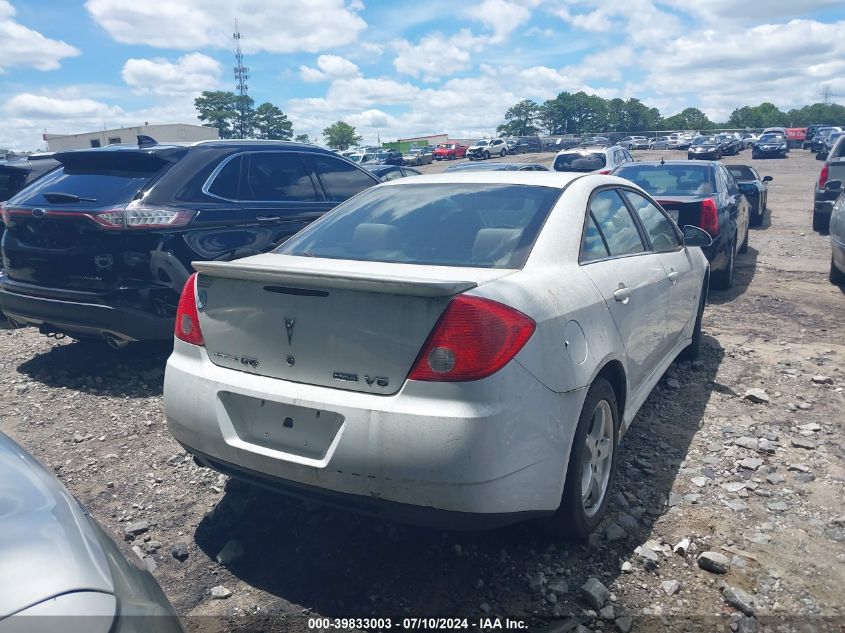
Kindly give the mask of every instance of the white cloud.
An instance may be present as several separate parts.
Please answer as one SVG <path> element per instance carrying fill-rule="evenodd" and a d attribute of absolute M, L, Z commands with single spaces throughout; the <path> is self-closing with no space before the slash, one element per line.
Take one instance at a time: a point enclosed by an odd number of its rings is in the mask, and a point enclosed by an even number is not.
<path fill-rule="evenodd" d="M 511 32 L 532 18 L 530 8 L 538 4 L 537 0 L 525 0 L 521 1 L 507 0 L 484 0 L 479 4 L 466 10 L 466 12 L 471 18 L 482 23 L 492 31 L 491 41 L 496 44 L 506 41 Z"/>
<path fill-rule="evenodd" d="M 41 71 L 54 70 L 60 68 L 60 59 L 80 55 L 80 50 L 62 41 L 47 38 L 40 33 L 24 26 L 13 20 L 16 12 L 8 0 L 0 0 L 0 74 L 9 67 L 20 66 L 31 67 Z"/>
<path fill-rule="evenodd" d="M 415 46 L 406 40 L 397 40 L 391 44 L 396 53 L 393 64 L 397 72 L 415 77 L 420 77 L 427 82 L 439 81 L 441 77 L 450 75 L 465 69 L 469 66 L 471 56 L 469 51 L 480 48 L 480 41 L 468 29 L 448 38 L 438 31 L 425 35 Z"/>
<path fill-rule="evenodd" d="M 361 75 L 357 65 L 341 56 L 333 55 L 320 55 L 317 60 L 316 64 L 317 68 L 305 66 L 300 66 L 300 75 L 303 81 L 310 83 L 324 81 L 328 79 L 356 77 Z"/>
<path fill-rule="evenodd" d="M 164 2 L 140 2 L 136 0 L 87 0 L 85 6 L 92 17 L 116 40 L 123 43 L 144 45 L 170 49 L 231 48 L 234 23 L 238 19 L 242 36 L 241 45 L 246 53 L 265 51 L 273 53 L 315 52 L 354 43 L 367 25 L 357 12 L 361 10 L 360 2 L 346 3 L 342 0 L 275 0 L 271 2 L 266 0 L 205 0 L 201 3 L 191 0 L 168 0 Z"/>
<path fill-rule="evenodd" d="M 209 56 L 199 53 L 193 53 L 182 56 L 175 61 L 160 58 L 150 59 L 128 59 L 121 72 L 124 82 L 140 94 L 167 95 L 185 93 L 194 94 L 217 87 L 221 72 L 221 64 Z"/>

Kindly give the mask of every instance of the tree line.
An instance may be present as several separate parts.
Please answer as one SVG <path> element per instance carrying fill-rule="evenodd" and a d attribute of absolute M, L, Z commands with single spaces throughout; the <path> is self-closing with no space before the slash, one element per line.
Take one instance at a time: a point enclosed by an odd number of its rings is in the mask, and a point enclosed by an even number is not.
<path fill-rule="evenodd" d="M 497 134 L 508 136 L 530 136 L 542 133 L 551 135 L 608 132 L 632 132 L 662 130 L 702 130 L 718 128 L 760 128 L 777 126 L 790 127 L 804 127 L 812 123 L 825 123 L 833 125 L 845 125 L 845 106 L 819 103 L 784 112 L 771 103 L 766 102 L 756 106 L 743 106 L 733 111 L 727 122 L 713 122 L 699 109 L 691 106 L 670 117 L 663 117 L 657 108 L 650 107 L 635 98 L 624 100 L 620 98 L 608 99 L 582 92 L 562 92 L 554 98 L 541 103 L 525 99 L 510 107 L 505 114 L 505 121 L 497 127 Z"/>

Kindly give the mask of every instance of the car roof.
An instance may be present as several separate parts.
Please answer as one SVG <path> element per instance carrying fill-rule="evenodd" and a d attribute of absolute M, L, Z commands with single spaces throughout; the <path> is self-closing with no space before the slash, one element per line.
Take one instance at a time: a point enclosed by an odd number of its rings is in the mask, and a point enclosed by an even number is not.
<path fill-rule="evenodd" d="M 607 146 L 593 145 L 582 146 L 569 148 L 560 151 L 557 155 L 566 154 L 577 154 L 587 152 L 603 152 L 608 151 L 617 147 L 616 145 Z"/>
<path fill-rule="evenodd" d="M 631 166 L 687 166 L 687 167 L 700 165 L 714 167 L 721 164 L 719 161 L 695 160 L 697 161 L 681 160 L 663 160 L 659 161 L 638 161 L 634 163 L 626 163 L 616 168 L 619 169 Z"/>
<path fill-rule="evenodd" d="M 508 184 L 550 187 L 562 189 L 575 179 L 584 176 L 584 174 L 568 172 L 519 171 L 499 170 L 459 170 L 455 171 L 437 174 L 425 174 L 414 178 L 412 182 L 416 184 L 459 183 L 486 184 Z M 400 183 L 399 179 L 384 184 L 384 186 L 393 186 Z"/>

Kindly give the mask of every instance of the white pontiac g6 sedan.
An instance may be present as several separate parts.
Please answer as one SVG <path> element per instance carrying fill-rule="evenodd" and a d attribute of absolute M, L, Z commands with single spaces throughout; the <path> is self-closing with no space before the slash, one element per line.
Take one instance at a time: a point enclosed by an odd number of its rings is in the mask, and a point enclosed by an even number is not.
<path fill-rule="evenodd" d="M 691 226 L 683 234 L 658 205 L 638 186 L 614 176 L 529 172 L 470 172 L 399 179 L 365 190 L 322 217 L 273 252 L 230 262 L 197 262 L 178 305 L 174 351 L 167 363 L 164 397 L 169 431 L 201 462 L 220 471 L 292 494 L 407 522 L 451 527 L 496 526 L 546 514 L 571 536 L 585 537 L 602 519 L 612 488 L 619 440 L 666 369 L 680 353 L 697 354 L 708 279 L 708 263 L 698 246 L 709 244 L 710 236 Z"/>

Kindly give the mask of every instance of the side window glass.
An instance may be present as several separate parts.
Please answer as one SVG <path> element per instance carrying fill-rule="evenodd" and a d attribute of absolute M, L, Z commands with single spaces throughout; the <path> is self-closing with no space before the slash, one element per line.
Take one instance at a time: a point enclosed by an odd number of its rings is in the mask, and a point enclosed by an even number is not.
<path fill-rule="evenodd" d="M 650 239 L 654 250 L 660 252 L 676 250 L 680 245 L 676 232 L 670 220 L 652 203 L 644 197 L 634 192 L 625 190 L 625 194 L 640 219 L 643 226 Z"/>
<path fill-rule="evenodd" d="M 227 162 L 219 172 L 210 185 L 207 190 L 212 195 L 229 200 L 239 200 L 239 186 L 241 175 L 242 156 L 236 156 Z"/>
<path fill-rule="evenodd" d="M 353 165 L 329 156 L 315 155 L 313 158 L 315 169 L 323 183 L 328 199 L 335 202 L 340 202 L 345 200 L 361 191 L 377 184 L 374 179 Z"/>
<path fill-rule="evenodd" d="M 274 202 L 278 201 L 313 202 L 318 200 L 317 193 L 301 159 L 298 154 L 291 152 L 256 152 L 249 155 L 249 164 L 245 187 L 246 191 L 241 190 L 241 200 Z"/>
<path fill-rule="evenodd" d="M 402 177 L 402 172 L 398 169 L 397 169 L 386 172 L 382 178 L 384 181 L 388 181 L 400 178 Z"/>
<path fill-rule="evenodd" d="M 600 232 L 599 232 L 592 214 L 588 214 L 586 226 L 582 246 L 582 250 L 581 261 L 587 262 L 605 258 L 609 256 L 609 253 Z"/>
<path fill-rule="evenodd" d="M 645 248 L 636 225 L 627 207 L 616 190 L 604 190 L 593 196 L 590 206 L 591 212 L 612 256 L 620 256 L 644 252 Z"/>

